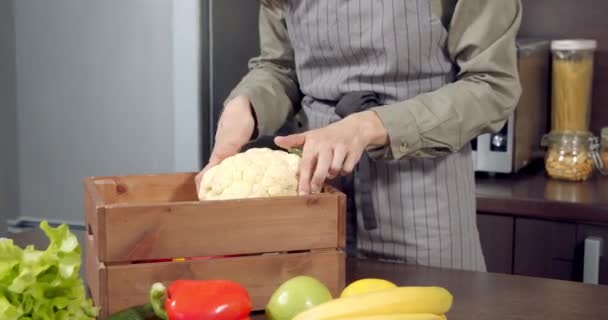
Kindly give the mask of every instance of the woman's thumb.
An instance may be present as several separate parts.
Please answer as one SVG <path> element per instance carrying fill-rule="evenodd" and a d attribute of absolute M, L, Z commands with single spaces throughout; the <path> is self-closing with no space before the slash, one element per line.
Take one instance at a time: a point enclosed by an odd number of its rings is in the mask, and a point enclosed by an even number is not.
<path fill-rule="evenodd" d="M 286 136 L 280 136 L 275 138 L 275 144 L 282 148 L 287 149 L 303 146 L 306 138 L 305 132 L 301 134 L 297 134 Z"/>

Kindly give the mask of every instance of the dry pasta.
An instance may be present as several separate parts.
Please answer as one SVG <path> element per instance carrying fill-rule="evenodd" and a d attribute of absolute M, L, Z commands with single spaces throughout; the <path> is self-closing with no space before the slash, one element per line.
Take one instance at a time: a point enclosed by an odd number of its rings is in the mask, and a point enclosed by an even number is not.
<path fill-rule="evenodd" d="M 553 62 L 553 86 L 552 103 L 553 107 L 552 118 L 553 131 L 588 131 L 589 126 L 591 99 L 593 67 L 593 57 L 587 56 L 580 59 L 555 59 Z"/>

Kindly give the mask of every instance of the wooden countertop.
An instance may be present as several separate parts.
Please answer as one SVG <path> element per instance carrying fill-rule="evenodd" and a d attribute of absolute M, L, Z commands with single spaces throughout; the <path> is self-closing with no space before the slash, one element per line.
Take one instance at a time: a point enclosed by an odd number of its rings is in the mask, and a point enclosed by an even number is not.
<path fill-rule="evenodd" d="M 347 281 L 370 277 L 377 277 L 390 280 L 400 285 L 444 286 L 454 294 L 454 305 L 447 317 L 452 320 L 494 319 L 498 320 L 517 319 L 537 320 L 556 319 L 608 319 L 608 305 L 605 300 L 608 295 L 608 286 L 596 286 L 573 282 L 506 275 L 420 267 L 363 260 L 349 259 L 347 263 Z M 48 243 L 40 231 L 30 231 L 12 237 L 19 246 L 33 244 L 38 248 L 44 247 Z M 264 319 L 263 315 L 255 315 L 252 319 Z M 80 240 L 83 236 L 82 232 L 76 232 Z"/>
<path fill-rule="evenodd" d="M 591 179 L 585 182 L 567 182 L 551 179 L 546 176 L 541 162 L 537 162 L 519 173 L 512 175 L 501 175 L 491 176 L 487 174 L 477 174 L 476 180 L 477 186 L 477 212 L 523 216 L 526 217 L 568 221 L 584 223 L 608 223 L 608 177 L 602 176 L 596 172 Z"/>

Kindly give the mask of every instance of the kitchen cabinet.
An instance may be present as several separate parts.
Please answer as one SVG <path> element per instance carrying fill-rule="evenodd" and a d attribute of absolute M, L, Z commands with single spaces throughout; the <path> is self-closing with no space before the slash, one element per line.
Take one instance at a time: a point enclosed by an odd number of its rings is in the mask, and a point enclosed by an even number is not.
<path fill-rule="evenodd" d="M 491 175 L 480 173 L 476 175 L 477 211 L 481 243 L 489 272 L 511 273 L 528 276 L 558 279 L 583 282 L 585 266 L 584 256 L 586 238 L 602 239 L 601 254 L 593 263 L 587 263 L 586 267 L 595 266 L 597 272 L 587 272 L 591 279 L 608 286 L 608 177 L 596 174 L 586 181 L 575 183 L 549 179 L 545 173 L 544 162 L 540 160 L 535 162 L 520 172 L 508 175 Z M 508 240 L 512 240 L 511 252 L 509 253 Z M 509 260 L 512 264 L 512 269 L 505 268 Z"/>
<path fill-rule="evenodd" d="M 479 234 L 488 272 L 513 274 L 513 249 L 514 221 L 513 217 L 488 214 L 478 214 L 477 219 Z"/>
<path fill-rule="evenodd" d="M 599 264 L 595 265 L 598 269 L 598 283 L 608 285 L 608 224 L 589 224 L 526 218 L 506 215 L 498 215 L 481 212 L 477 214 L 479 234 L 488 272 L 500 273 L 583 282 L 585 244 L 585 240 L 589 238 L 600 239 L 602 243 Z"/>
<path fill-rule="evenodd" d="M 577 226 L 577 237 L 576 260 L 576 276 L 575 280 L 579 281 L 583 280 L 584 260 L 585 244 L 586 239 L 593 237 L 602 241 L 601 250 L 601 255 L 599 261 L 599 283 L 602 284 L 608 285 L 608 225 L 594 225 L 582 224 Z"/>
<path fill-rule="evenodd" d="M 514 274 L 529 276 L 542 277 L 565 280 L 572 280 L 574 277 L 574 267 L 576 243 L 576 236 L 577 228 L 575 224 L 542 220 L 518 218 L 515 223 L 514 248 Z"/>

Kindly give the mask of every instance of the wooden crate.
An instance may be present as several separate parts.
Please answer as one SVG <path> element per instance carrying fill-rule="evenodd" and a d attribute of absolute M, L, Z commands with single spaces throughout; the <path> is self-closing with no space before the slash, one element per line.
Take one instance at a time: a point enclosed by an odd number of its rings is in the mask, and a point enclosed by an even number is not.
<path fill-rule="evenodd" d="M 319 195 L 220 201 L 197 201 L 193 173 L 174 174 L 92 177 L 84 179 L 84 204 L 87 229 L 86 248 L 86 278 L 95 304 L 102 308 L 101 317 L 131 306 L 148 302 L 148 289 L 156 281 L 167 283 L 177 279 L 229 279 L 244 285 L 252 297 L 255 310 L 262 310 L 273 292 L 283 281 L 298 275 L 309 275 L 322 280 L 336 296 L 344 286 L 345 242 L 345 195 L 330 187 Z M 175 258 L 221 256 L 221 258 L 163 262 L 150 262 Z"/>

